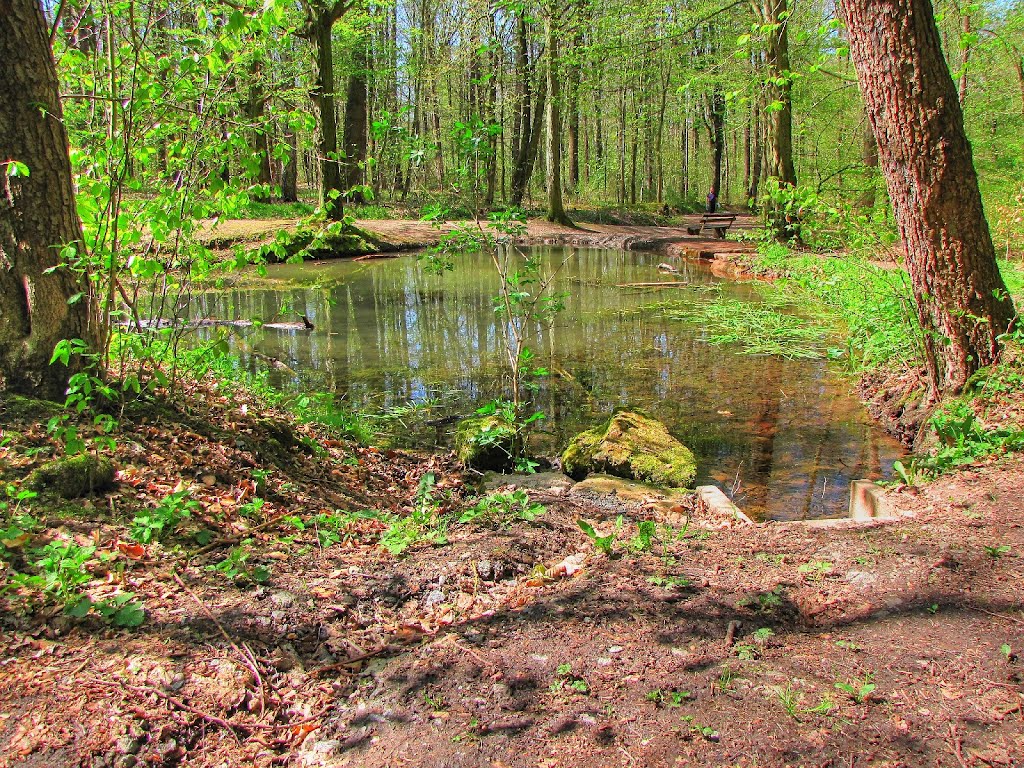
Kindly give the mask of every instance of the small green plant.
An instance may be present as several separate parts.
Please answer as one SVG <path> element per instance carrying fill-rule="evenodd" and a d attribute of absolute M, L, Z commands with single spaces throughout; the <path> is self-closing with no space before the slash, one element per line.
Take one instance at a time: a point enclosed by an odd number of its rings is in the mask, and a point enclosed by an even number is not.
<path fill-rule="evenodd" d="M 852 651 L 854 652 L 858 652 L 862 650 L 862 647 L 851 641 L 841 639 L 835 641 L 835 645 L 839 648 Z"/>
<path fill-rule="evenodd" d="M 652 576 L 647 579 L 652 585 L 666 589 L 684 589 L 690 585 L 690 580 L 682 576 Z"/>
<path fill-rule="evenodd" d="M 691 698 L 692 694 L 688 691 L 679 691 L 675 690 L 665 691 L 661 689 L 654 689 L 645 694 L 645 700 L 655 703 L 659 707 L 679 708 L 687 700 Z"/>
<path fill-rule="evenodd" d="M 873 681 L 873 675 L 869 673 L 862 678 L 854 678 L 848 682 L 839 681 L 835 683 L 835 688 L 840 691 L 848 695 L 855 703 L 860 704 L 865 703 L 876 689 L 876 685 Z"/>
<path fill-rule="evenodd" d="M 423 700 L 433 711 L 438 712 L 444 711 L 447 707 L 447 703 L 441 694 L 432 695 L 429 691 L 425 690 L 423 692 Z"/>
<path fill-rule="evenodd" d="M 753 639 L 759 644 L 764 644 L 774 636 L 774 633 L 772 629 L 767 627 L 761 627 L 752 634 Z"/>
<path fill-rule="evenodd" d="M 720 691 L 724 693 L 728 691 L 737 677 L 737 672 L 727 665 L 723 665 L 716 683 Z"/>
<path fill-rule="evenodd" d="M 733 647 L 733 651 L 739 659 L 747 661 L 756 659 L 758 656 L 758 652 L 755 646 L 748 644 L 742 644 L 738 643 Z"/>
<path fill-rule="evenodd" d="M 624 523 L 624 517 L 620 514 L 611 533 L 602 536 L 598 534 L 592 524 L 585 520 L 581 519 L 577 521 L 579 527 L 588 538 L 590 538 L 595 548 L 609 557 L 613 554 L 614 544 L 618 535 L 621 531 Z"/>
<path fill-rule="evenodd" d="M 1000 646 L 999 650 L 1008 663 L 1014 663 L 1018 658 L 1017 654 L 1013 652 L 1011 646 L 1005 643 Z"/>
<path fill-rule="evenodd" d="M 919 476 L 917 464 L 913 460 L 906 466 L 900 459 L 893 462 L 893 470 L 897 475 L 905 486 L 912 488 L 918 484 Z"/>
<path fill-rule="evenodd" d="M 126 628 L 132 628 L 140 626 L 145 620 L 145 611 L 142 603 L 134 599 L 135 595 L 131 593 L 124 593 L 98 601 L 94 601 L 88 596 L 84 595 L 66 606 L 65 613 L 75 618 L 83 618 L 91 612 L 95 613 L 105 621 L 115 626 Z"/>
<path fill-rule="evenodd" d="M 400 555 L 409 547 L 420 542 L 427 542 L 438 545 L 446 544 L 449 518 L 440 514 L 438 510 L 439 504 L 434 495 L 434 489 L 436 485 L 436 475 L 432 472 L 426 472 L 421 477 L 411 515 L 401 518 L 395 519 L 381 537 L 380 544 L 394 555 Z"/>
<path fill-rule="evenodd" d="M 698 735 L 707 740 L 713 742 L 717 742 L 720 738 L 720 734 L 712 727 L 702 725 L 694 721 L 693 715 L 685 715 L 681 717 L 682 721 L 690 725 L 690 733 L 694 735 Z"/>
<path fill-rule="evenodd" d="M 823 694 L 818 703 L 813 707 L 807 708 L 803 710 L 805 713 L 820 716 L 826 716 L 836 707 L 829 694 Z"/>
<path fill-rule="evenodd" d="M 225 558 L 219 563 L 208 566 L 208 570 L 216 571 L 238 584 L 254 583 L 259 584 L 265 584 L 270 580 L 271 574 L 270 569 L 262 565 L 249 567 L 248 562 L 251 556 L 249 548 L 252 542 L 251 538 L 242 541 L 240 545 L 230 550 Z"/>
<path fill-rule="evenodd" d="M 1011 551 L 1010 545 L 1002 544 L 1000 545 L 991 545 L 993 546 L 986 545 L 984 548 L 986 555 L 995 562 Z"/>
<path fill-rule="evenodd" d="M 775 686 L 774 690 L 779 701 L 783 708 L 789 716 L 795 720 L 799 720 L 797 714 L 800 709 L 800 696 L 789 684 L 784 687 L 780 686 Z"/>
<path fill-rule="evenodd" d="M 641 521 L 637 523 L 638 533 L 629 542 L 628 547 L 634 552 L 649 552 L 656 538 L 656 523 L 653 521 Z"/>
<path fill-rule="evenodd" d="M 798 572 L 804 574 L 812 581 L 819 581 L 829 574 L 833 567 L 833 563 L 826 561 L 812 561 L 798 566 Z"/>
<path fill-rule="evenodd" d="M 556 669 L 556 679 L 552 683 L 549 688 L 551 692 L 555 693 L 568 690 L 583 695 L 589 695 L 590 689 L 588 684 L 585 679 L 577 675 L 573 674 L 571 664 L 566 663 L 559 665 Z"/>
<path fill-rule="evenodd" d="M 771 613 L 781 606 L 783 597 L 784 588 L 781 585 L 768 592 L 759 593 L 756 598 L 758 605 L 758 611 L 765 613 Z"/>
<path fill-rule="evenodd" d="M 198 503 L 191 498 L 188 489 L 181 489 L 170 494 L 163 498 L 155 509 L 139 512 L 133 520 L 131 528 L 131 535 L 134 540 L 143 544 L 147 544 L 162 537 L 164 534 L 172 532 L 182 520 L 191 516 L 192 511 L 198 508 Z"/>
<path fill-rule="evenodd" d="M 516 490 L 510 493 L 492 493 L 478 500 L 476 504 L 462 513 L 457 522 L 464 524 L 474 523 L 496 528 L 508 528 L 516 521 L 531 522 L 546 512 L 547 508 L 539 503 L 531 502 L 525 491 Z"/>

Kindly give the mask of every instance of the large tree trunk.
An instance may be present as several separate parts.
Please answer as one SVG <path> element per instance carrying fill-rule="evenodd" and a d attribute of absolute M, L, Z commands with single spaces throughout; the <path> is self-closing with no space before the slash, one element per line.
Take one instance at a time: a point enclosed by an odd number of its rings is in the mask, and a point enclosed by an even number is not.
<path fill-rule="evenodd" d="M 769 86 L 769 100 L 777 107 L 771 112 L 770 121 L 770 174 L 778 178 L 781 183 L 796 186 L 797 180 L 793 156 L 792 133 L 792 103 L 788 38 L 788 0 L 764 0 L 762 11 L 764 23 L 774 27 L 768 35 L 768 44 L 766 50 L 766 73 Z"/>
<path fill-rule="evenodd" d="M 993 244 L 984 213 L 970 146 L 966 136 L 957 92 L 942 53 L 930 0 L 845 0 L 843 7 L 851 50 L 905 250 L 925 344 L 929 378 L 933 395 L 959 391 L 974 371 L 995 361 L 998 351 L 997 337 L 1008 329 L 1014 316 L 1014 308 L 997 267 Z"/>
<path fill-rule="evenodd" d="M 547 76 L 548 87 L 547 112 L 548 119 L 547 136 L 547 220 L 553 222 L 572 226 L 572 222 L 564 210 L 562 198 L 561 167 L 561 143 L 562 139 L 561 108 L 559 89 L 558 55 L 557 38 L 554 33 L 553 23 L 549 13 L 546 19 L 546 42 L 548 59 Z"/>
<path fill-rule="evenodd" d="M 100 340 L 94 300 L 86 280 L 67 269 L 57 268 L 64 246 L 81 247 L 82 231 L 75 204 L 68 149 L 56 74 L 43 13 L 38 0 L 0 0 L 0 377 L 8 390 L 56 400 L 63 398 L 70 373 L 80 368 L 81 358 L 72 358 L 71 368 L 49 362 L 56 344 L 63 339 L 81 339 L 95 352 Z M 11 175 L 11 162 L 17 162 L 18 175 Z M 69 298 L 80 294 L 80 299 L 69 305 Z"/>

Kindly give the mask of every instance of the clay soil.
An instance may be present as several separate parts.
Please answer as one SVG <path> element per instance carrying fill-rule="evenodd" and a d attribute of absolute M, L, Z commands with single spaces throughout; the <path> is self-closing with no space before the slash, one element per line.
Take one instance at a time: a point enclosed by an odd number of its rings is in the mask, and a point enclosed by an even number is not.
<path fill-rule="evenodd" d="M 864 525 L 734 524 L 692 509 L 589 496 L 562 488 L 529 491 L 549 511 L 504 529 L 452 523 L 445 544 L 417 543 L 397 557 L 380 546 L 382 520 L 352 517 L 323 537 L 321 513 L 375 509 L 403 517 L 413 510 L 425 472 L 438 480 L 431 497 L 435 515 L 458 515 L 475 481 L 449 459 L 358 448 L 207 381 L 170 404 L 151 404 L 119 414 L 117 486 L 103 494 L 71 502 L 32 500 L 42 524 L 33 545 L 57 538 L 97 546 L 86 588 L 95 598 L 128 590 L 145 603 L 146 621 L 136 629 L 116 629 L 96 618 L 72 619 L 58 606 L 8 584 L 0 614 L 0 766 L 574 766 L 1010 766 L 1024 764 L 1024 610 L 1020 588 L 1024 572 L 1024 459 L 1011 457 L 972 467 L 916 491 L 891 490 L 900 520 Z M 40 412 L 0 404 L 2 480 L 16 484 L 52 452 Z M 128 538 L 130 520 L 176 488 L 189 488 L 200 506 L 177 534 L 143 548 Z M 267 568 L 268 583 L 256 584 L 213 569 L 247 539 L 245 569 Z M 576 524 L 581 517 L 610 533 L 620 513 L 624 519 L 612 556 L 599 552 Z M 645 518 L 664 523 L 650 549 L 627 544 Z M 202 547 L 191 536 L 199 528 L 214 533 Z"/>

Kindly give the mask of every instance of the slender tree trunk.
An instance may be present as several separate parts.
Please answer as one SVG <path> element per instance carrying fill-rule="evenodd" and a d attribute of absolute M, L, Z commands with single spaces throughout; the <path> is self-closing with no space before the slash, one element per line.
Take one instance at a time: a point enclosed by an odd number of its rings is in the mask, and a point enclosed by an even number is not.
<path fill-rule="evenodd" d="M 367 105 L 368 99 L 367 74 L 368 69 L 369 41 L 365 36 L 356 43 L 353 59 L 354 70 L 348 80 L 345 117 L 343 127 L 343 143 L 345 155 L 343 162 L 343 185 L 346 200 L 355 203 L 365 203 L 365 195 L 359 187 L 365 183 L 365 166 L 367 157 L 368 139 Z"/>
<path fill-rule="evenodd" d="M 759 10 L 764 24 L 770 26 L 766 48 L 766 75 L 768 86 L 768 102 L 775 105 L 769 119 L 770 153 L 769 174 L 779 179 L 781 183 L 796 186 L 797 180 L 793 156 L 792 121 L 792 93 L 788 39 L 788 0 L 764 0 Z"/>
<path fill-rule="evenodd" d="M 963 34 L 961 42 L 962 50 L 961 49 L 960 75 L 958 89 L 958 99 L 962 111 L 966 102 L 968 87 L 968 67 L 971 48 L 969 37 L 971 33 L 971 17 L 969 13 L 964 13 L 962 17 L 962 30 Z"/>
<path fill-rule="evenodd" d="M 877 143 L 869 120 L 865 117 L 862 140 L 862 161 L 865 167 L 864 182 L 864 188 L 858 199 L 858 207 L 869 211 L 875 207 L 876 195 L 876 178 L 878 171 L 879 160 Z"/>
<path fill-rule="evenodd" d="M 257 202 L 268 203 L 271 199 L 270 188 L 273 182 L 272 176 L 270 150 L 271 143 L 266 118 L 266 98 L 262 78 L 262 62 L 258 59 L 253 62 L 250 72 L 252 79 L 250 86 L 246 113 L 252 127 L 253 151 L 260 158 L 256 182 L 267 189 L 253 197 Z"/>
<path fill-rule="evenodd" d="M 710 126 L 709 135 L 712 158 L 712 189 L 718 197 L 722 195 L 723 160 L 725 148 L 725 98 L 721 86 L 715 85 L 709 97 L 709 106 Z"/>
<path fill-rule="evenodd" d="M 973 372 L 995 361 L 999 350 L 998 336 L 1007 330 L 1014 318 L 1014 308 L 996 264 L 994 248 L 984 212 L 970 145 L 966 136 L 956 89 L 945 62 L 930 0 L 845 0 L 843 7 L 850 46 L 905 250 L 925 345 L 929 378 L 933 395 L 960 391 Z"/>
<path fill-rule="evenodd" d="M 574 225 L 563 208 L 561 173 L 561 148 L 562 134 L 558 47 L 550 12 L 546 18 L 546 42 L 548 62 L 547 73 L 548 90 L 547 109 L 548 120 L 547 133 L 547 219 L 552 222 L 570 226 Z"/>
<path fill-rule="evenodd" d="M 288 150 L 287 156 L 283 162 L 281 172 L 281 201 L 287 203 L 298 201 L 298 150 L 295 129 L 285 122 L 283 130 L 283 137 Z"/>
<path fill-rule="evenodd" d="M 338 140 L 332 36 L 333 18 L 329 12 L 322 11 L 312 19 L 309 37 L 313 45 L 316 67 L 312 96 L 318 115 L 318 134 L 317 149 L 319 157 L 320 178 L 320 203 L 329 218 L 339 220 L 344 216 L 342 197 L 344 187 L 341 164 L 338 157 Z"/>
<path fill-rule="evenodd" d="M 82 339 L 94 353 L 100 343 L 97 306 L 87 279 L 60 266 L 64 247 L 82 248 L 82 226 L 77 214 L 61 103 L 45 18 L 38 0 L 0 0 L 0 380 L 9 391 L 62 401 L 70 374 L 81 368 L 81 357 L 71 358 L 70 367 L 49 362 L 56 344 L 63 339 Z"/>

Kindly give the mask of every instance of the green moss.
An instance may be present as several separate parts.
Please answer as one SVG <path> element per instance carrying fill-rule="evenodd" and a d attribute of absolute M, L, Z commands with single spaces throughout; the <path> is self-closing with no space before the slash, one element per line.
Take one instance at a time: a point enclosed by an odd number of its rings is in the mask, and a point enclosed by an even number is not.
<path fill-rule="evenodd" d="M 61 404 L 45 400 L 30 398 L 12 394 L 5 394 L 0 399 L 0 423 L 9 424 L 16 421 L 31 422 L 41 422 L 59 414 L 62 410 Z"/>
<path fill-rule="evenodd" d="M 337 222 L 320 226 L 302 226 L 294 230 L 279 230 L 273 243 L 262 246 L 256 251 L 257 255 L 271 262 L 280 261 L 298 261 L 314 259 L 324 259 L 371 254 L 379 251 L 379 246 L 371 234 L 350 225 L 343 228 Z"/>
<path fill-rule="evenodd" d="M 503 471 L 512 467 L 516 436 L 515 430 L 503 419 L 496 415 L 465 418 L 457 424 L 453 441 L 458 459 L 466 466 L 479 470 Z"/>
<path fill-rule="evenodd" d="M 562 456 L 563 471 L 578 480 L 593 472 L 601 472 L 628 479 L 633 479 L 669 487 L 687 487 L 692 483 L 696 473 L 695 460 L 691 451 L 668 433 L 664 425 L 657 421 L 633 412 L 624 411 L 614 415 L 607 424 L 579 435 L 572 440 Z"/>
<path fill-rule="evenodd" d="M 52 492 L 66 499 L 76 498 L 96 492 L 101 492 L 113 487 L 115 470 L 112 463 L 107 459 L 88 454 L 83 454 L 72 457 L 48 462 L 32 472 L 27 479 L 27 485 L 34 490 Z"/>

